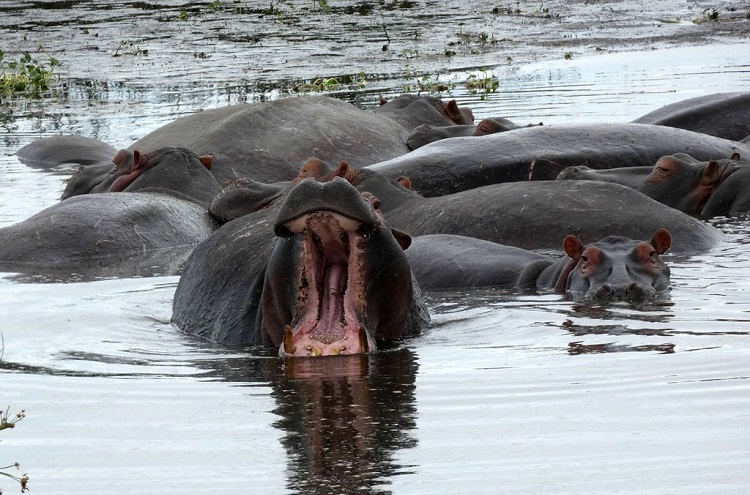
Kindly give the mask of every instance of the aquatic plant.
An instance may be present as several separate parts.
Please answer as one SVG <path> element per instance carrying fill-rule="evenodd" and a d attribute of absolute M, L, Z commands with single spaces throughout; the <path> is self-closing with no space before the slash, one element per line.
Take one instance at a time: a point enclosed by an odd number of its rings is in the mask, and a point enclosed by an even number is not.
<path fill-rule="evenodd" d="M 140 55 L 147 56 L 148 54 L 148 49 L 142 49 L 132 41 L 122 41 L 112 56 L 114 57 L 127 56 L 136 56 Z"/>
<path fill-rule="evenodd" d="M 0 476 L 8 478 L 19 483 L 21 487 L 21 492 L 24 493 L 28 488 L 29 476 L 25 473 L 20 476 L 14 475 L 6 470 L 14 468 L 17 470 L 20 468 L 20 464 L 16 462 L 10 465 L 0 467 Z M 25 411 L 22 410 L 14 415 L 10 416 L 10 408 L 8 407 L 4 412 L 0 409 L 0 430 L 9 429 L 14 428 L 16 423 L 17 423 L 25 417 Z M 2 495 L 2 489 L 0 489 L 0 495 Z"/>
<path fill-rule="evenodd" d="M 358 89 L 364 88 L 366 84 L 366 75 L 363 71 L 349 76 L 331 77 L 325 77 L 317 78 L 310 82 L 299 83 L 293 87 L 293 91 L 299 93 L 311 93 L 309 92 L 323 93 L 355 88 Z"/>
<path fill-rule="evenodd" d="M 483 93 L 480 99 L 485 99 L 487 94 L 496 92 L 499 87 L 500 83 L 498 78 L 495 74 L 490 72 L 488 73 L 486 69 L 479 69 L 479 74 L 470 74 L 465 84 L 470 93 L 473 94 Z"/>
<path fill-rule="evenodd" d="M 42 93 L 48 91 L 51 83 L 55 77 L 55 68 L 60 64 L 58 60 L 48 54 L 48 62 L 33 59 L 29 52 L 25 52 L 17 61 L 5 61 L 4 52 L 0 49 L 0 97 L 5 96 L 23 96 L 40 97 Z"/>
<path fill-rule="evenodd" d="M 719 11 L 715 8 L 707 8 L 703 10 L 701 18 L 693 20 L 694 24 L 699 24 L 707 22 L 717 22 L 719 19 Z"/>

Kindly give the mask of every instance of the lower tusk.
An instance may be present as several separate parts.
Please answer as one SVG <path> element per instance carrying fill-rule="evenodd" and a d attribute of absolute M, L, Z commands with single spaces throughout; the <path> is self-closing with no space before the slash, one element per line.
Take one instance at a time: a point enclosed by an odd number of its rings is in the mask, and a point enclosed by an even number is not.
<path fill-rule="evenodd" d="M 285 325 L 284 336 L 283 342 L 284 352 L 289 355 L 293 355 L 296 351 L 296 347 L 293 340 L 293 334 L 290 325 Z"/>
<path fill-rule="evenodd" d="M 360 326 L 359 335 L 359 348 L 360 348 L 362 352 L 369 352 L 369 350 L 367 334 L 363 326 Z"/>

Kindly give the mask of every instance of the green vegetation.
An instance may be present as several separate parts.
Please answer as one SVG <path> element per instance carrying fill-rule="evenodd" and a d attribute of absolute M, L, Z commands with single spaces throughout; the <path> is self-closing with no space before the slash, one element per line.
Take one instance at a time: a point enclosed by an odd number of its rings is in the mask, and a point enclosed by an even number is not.
<path fill-rule="evenodd" d="M 481 99 L 485 99 L 487 94 L 496 92 L 500 84 L 498 77 L 493 73 L 488 73 L 486 69 L 479 69 L 479 74 L 470 74 L 465 84 L 466 87 L 471 94 L 481 94 Z"/>
<path fill-rule="evenodd" d="M 294 86 L 293 90 L 298 93 L 320 93 L 338 91 L 352 89 L 360 89 L 365 87 L 367 83 L 365 72 L 361 72 L 350 76 L 330 77 L 324 77 L 318 78 L 310 82 L 301 83 Z"/>
<path fill-rule="evenodd" d="M 33 59 L 29 52 L 25 52 L 17 61 L 5 61 L 4 52 L 0 49 L 0 100 L 4 96 L 15 96 L 40 97 L 50 89 L 50 85 L 55 77 L 55 68 L 60 65 L 59 61 L 47 53 L 48 61 L 46 62 Z"/>
<path fill-rule="evenodd" d="M 715 8 L 705 8 L 702 13 L 702 18 L 693 20 L 694 24 L 699 24 L 709 22 L 718 22 L 719 18 L 719 11 Z"/>
<path fill-rule="evenodd" d="M 14 475 L 6 470 L 14 468 L 17 470 L 20 468 L 20 464 L 16 462 L 8 466 L 0 467 L 0 477 L 5 477 L 19 483 L 21 487 L 21 492 L 24 493 L 28 488 L 29 477 L 25 473 L 20 476 Z M 16 423 L 17 423 L 25 417 L 25 413 L 23 410 L 12 416 L 9 413 L 10 407 L 4 411 L 0 410 L 0 430 L 9 429 L 14 428 Z"/>
<path fill-rule="evenodd" d="M 450 91 L 456 88 L 456 83 L 448 83 L 440 81 L 438 74 L 424 74 L 421 78 L 417 78 L 415 86 L 408 85 L 404 85 L 403 90 L 405 94 L 415 90 L 420 94 L 425 93 L 432 95 Z"/>

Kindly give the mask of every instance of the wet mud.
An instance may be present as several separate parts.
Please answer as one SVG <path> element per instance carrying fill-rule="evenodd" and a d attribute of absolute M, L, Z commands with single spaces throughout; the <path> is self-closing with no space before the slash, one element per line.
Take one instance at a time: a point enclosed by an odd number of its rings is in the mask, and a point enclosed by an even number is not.
<path fill-rule="evenodd" d="M 112 2 L 101 0 L 4 2 L 0 7 L 0 32 L 7 61 L 27 50 L 43 62 L 48 55 L 60 60 L 58 96 L 63 99 L 97 101 L 149 98 L 149 90 L 174 93 L 219 92 L 229 102 L 253 100 L 311 91 L 336 91 L 361 93 L 389 91 L 437 91 L 465 82 L 444 77 L 455 72 L 506 65 L 511 67 L 541 60 L 568 60 L 587 55 L 736 41 L 748 38 L 750 7 L 745 2 L 623 1 L 591 2 L 543 1 L 441 1 L 379 0 L 354 2 L 331 0 L 273 0 L 255 3 L 245 0 L 218 0 L 213 2 L 149 1 Z"/>

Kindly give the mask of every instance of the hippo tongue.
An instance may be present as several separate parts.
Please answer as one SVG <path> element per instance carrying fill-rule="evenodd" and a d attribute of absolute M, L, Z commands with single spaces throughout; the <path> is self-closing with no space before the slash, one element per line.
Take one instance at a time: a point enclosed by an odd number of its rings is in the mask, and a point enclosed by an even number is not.
<path fill-rule="evenodd" d="M 307 223 L 321 256 L 317 262 L 319 268 L 317 284 L 319 291 L 318 323 L 310 333 L 313 338 L 327 344 L 340 340 L 344 337 L 344 299 L 346 288 L 349 256 L 348 251 L 348 238 L 336 222 L 329 222 L 319 216 L 310 216 Z"/>
<path fill-rule="evenodd" d="M 357 232 L 359 224 L 354 225 L 350 219 L 339 219 L 340 215 L 325 211 L 319 211 L 307 215 L 304 219 L 305 232 L 304 265 L 304 283 L 309 285 L 303 304 L 295 318 L 298 323 L 285 332 L 282 353 L 286 355 L 321 355 L 368 352 L 374 348 L 374 343 L 368 335 L 358 315 L 363 313 L 363 285 L 359 272 L 361 268 L 361 234 Z M 299 225 L 299 220 L 294 220 L 295 224 Z"/>

